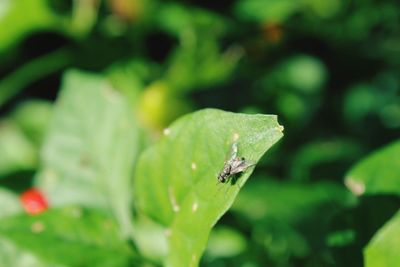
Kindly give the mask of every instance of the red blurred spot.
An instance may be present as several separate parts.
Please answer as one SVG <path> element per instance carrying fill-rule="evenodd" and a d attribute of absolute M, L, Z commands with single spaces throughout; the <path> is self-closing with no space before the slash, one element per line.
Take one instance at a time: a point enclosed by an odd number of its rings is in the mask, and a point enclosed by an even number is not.
<path fill-rule="evenodd" d="M 34 188 L 31 188 L 21 194 L 20 199 L 24 208 L 27 213 L 33 215 L 38 214 L 43 212 L 48 209 L 48 205 L 47 201 L 42 193 L 38 190 Z"/>

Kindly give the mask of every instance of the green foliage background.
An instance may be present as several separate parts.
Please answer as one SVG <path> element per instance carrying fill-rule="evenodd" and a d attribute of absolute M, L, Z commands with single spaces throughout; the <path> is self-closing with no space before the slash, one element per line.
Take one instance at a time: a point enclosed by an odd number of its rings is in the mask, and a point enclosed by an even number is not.
<path fill-rule="evenodd" d="M 372 267 L 395 266 L 399 263 L 400 229 L 399 210 L 400 202 L 400 4 L 395 0 L 268 0 L 202 1 L 180 0 L 1 0 L 0 8 L 0 266 L 72 266 L 247 266 L 307 267 L 322 266 L 363 266 Z M 225 184 L 217 184 L 217 179 L 233 143 L 238 143 L 239 155 L 255 165 Z M 49 203 L 49 209 L 39 215 L 29 215 L 18 197 L 31 186 L 41 191 Z"/>

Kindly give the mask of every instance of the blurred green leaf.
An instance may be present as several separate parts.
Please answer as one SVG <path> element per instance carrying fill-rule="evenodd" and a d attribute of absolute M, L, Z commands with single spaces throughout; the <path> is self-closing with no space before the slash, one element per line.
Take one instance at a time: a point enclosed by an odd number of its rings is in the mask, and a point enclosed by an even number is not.
<path fill-rule="evenodd" d="M 241 220 L 246 219 L 251 226 L 251 239 L 264 247 L 267 257 L 273 261 L 277 266 L 286 266 L 290 257 L 306 257 L 313 251 L 322 250 L 325 246 L 325 236 L 329 230 L 329 219 L 341 208 L 351 202 L 351 195 L 343 188 L 334 184 L 325 182 L 311 183 L 277 182 L 279 181 L 255 179 L 248 184 L 241 193 L 232 207 L 232 211 L 237 214 L 242 216 Z M 319 219 L 315 219 L 317 215 Z"/>
<path fill-rule="evenodd" d="M 284 73 L 285 80 L 288 84 L 288 86 L 306 94 L 314 94 L 320 91 L 323 87 L 327 79 L 327 71 L 325 66 L 322 61 L 315 57 L 306 55 L 298 55 L 285 62 L 281 67 Z"/>
<path fill-rule="evenodd" d="M 295 12 L 300 4 L 300 1 L 284 0 L 241 0 L 236 3 L 235 10 L 237 15 L 242 18 L 258 22 L 282 22 L 284 21 Z"/>
<path fill-rule="evenodd" d="M 365 267 L 382 267 L 397 266 L 400 261 L 400 256 L 398 252 L 400 245 L 400 212 L 396 212 L 398 213 L 378 231 L 372 239 L 367 246 L 364 251 Z"/>
<path fill-rule="evenodd" d="M 114 64 L 108 69 L 106 74 L 112 84 L 116 90 L 120 91 L 129 101 L 133 108 L 135 108 L 139 99 L 140 92 L 146 86 L 147 82 L 152 80 L 154 76 L 158 75 L 159 70 L 159 66 L 151 62 L 144 60 L 139 60 L 130 60 L 129 62 L 125 63 L 118 62 Z"/>
<path fill-rule="evenodd" d="M 32 252 L 28 250 L 22 249 L 16 245 L 13 241 L 3 237 L 0 237 L 0 266 L 26 267 L 66 267 L 63 265 L 52 263 L 51 265 L 45 262 Z"/>
<path fill-rule="evenodd" d="M 0 231 L 3 242 L 0 242 L 0 253 L 8 252 L 13 253 L 9 258 L 16 259 L 20 254 L 27 253 L 31 254 L 40 259 L 40 264 L 33 266 L 117 266 L 124 267 L 132 263 L 134 255 L 128 245 L 119 239 L 118 226 L 113 220 L 103 214 L 96 212 L 75 207 L 64 207 L 66 208 L 50 210 L 42 214 L 35 216 L 31 216 L 23 214 L 6 218 L 1 220 Z M 26 255 L 25 257 L 33 257 Z"/>
<path fill-rule="evenodd" d="M 383 94 L 378 89 L 371 85 L 357 85 L 352 87 L 347 90 L 343 104 L 343 112 L 346 120 L 347 120 L 351 123 L 360 123 L 364 120 L 370 115 L 374 113 L 382 104 L 383 98 Z"/>
<path fill-rule="evenodd" d="M 184 40 L 185 36 L 196 29 L 201 29 L 211 31 L 216 36 L 227 31 L 228 25 L 228 21 L 224 19 L 221 15 L 211 12 L 208 10 L 196 8 L 190 8 L 180 4 L 170 3 L 164 3 L 158 8 L 156 17 L 157 23 L 161 28 L 170 34 Z"/>
<path fill-rule="evenodd" d="M 47 196 L 52 206 L 59 206 L 73 203 L 87 207 L 94 207 L 108 210 L 111 209 L 121 225 L 123 234 L 127 235 L 131 233 L 131 194 L 130 189 L 132 171 L 138 151 L 138 130 L 129 105 L 126 100 L 107 83 L 101 76 L 77 71 L 68 71 L 64 77 L 61 92 L 55 105 L 53 117 L 44 144 L 42 152 L 42 169 L 35 179 L 35 183 Z"/>
<path fill-rule="evenodd" d="M 271 180 L 261 180 L 251 182 L 241 193 L 232 208 L 233 211 L 237 211 L 254 221 L 269 219 L 271 218 L 275 220 L 291 224 L 295 224 L 303 218 L 313 214 L 317 210 L 325 205 L 331 205 L 332 208 L 337 207 L 350 201 L 350 197 L 344 189 L 334 184 L 326 182 L 310 183 L 278 182 Z"/>
<path fill-rule="evenodd" d="M 38 160 L 38 151 L 32 143 L 27 137 L 24 133 L 13 121 L 7 120 L 0 121 L 0 179 L 14 172 L 32 170 L 37 166 Z"/>
<path fill-rule="evenodd" d="M 57 26 L 60 26 L 60 20 L 51 10 L 46 0 L 2 0 L 0 7 L 0 54 L 4 53 L 4 50 L 13 45 L 26 35 L 35 30 L 50 29 L 57 29 Z"/>
<path fill-rule="evenodd" d="M 147 86 L 139 98 L 140 100 L 136 108 L 137 108 L 138 115 L 143 123 L 153 129 L 160 131 L 169 125 L 173 121 L 184 114 L 190 112 L 192 108 L 189 101 L 176 92 L 174 92 L 172 88 L 162 81 L 155 81 Z"/>
<path fill-rule="evenodd" d="M 42 144 L 53 109 L 51 108 L 53 107 L 51 103 L 47 101 L 39 100 L 30 100 L 25 102 L 18 106 L 16 110 L 13 112 L 12 117 L 25 134 L 29 140 L 31 140 L 38 148 Z"/>
<path fill-rule="evenodd" d="M 164 226 L 168 239 L 169 253 L 165 263 L 168 266 L 197 266 L 206 244 L 209 233 L 212 227 L 223 214 L 228 210 L 239 190 L 239 183 L 242 187 L 253 169 L 246 171 L 231 183 L 223 184 L 217 184 L 217 177 L 222 168 L 233 143 L 237 141 L 238 149 L 238 156 L 243 156 L 250 162 L 256 163 L 269 148 L 282 137 L 283 127 L 277 123 L 276 116 L 235 114 L 212 109 L 206 109 L 186 116 L 176 122 L 164 131 L 165 136 L 158 144 L 150 148 L 143 153 L 138 164 L 135 177 L 135 196 L 137 205 L 140 210 Z"/>
<path fill-rule="evenodd" d="M 264 79 L 264 90 L 274 90 L 278 87 L 283 89 L 297 91 L 297 93 L 307 95 L 316 95 L 322 90 L 326 82 L 328 74 L 326 67 L 322 61 L 314 56 L 299 54 L 291 57 L 278 64 L 272 71 L 268 72 Z"/>
<path fill-rule="evenodd" d="M 3 188 L 0 188 L 0 220 L 5 217 L 15 214 L 21 213 L 22 211 L 23 210 L 19 200 L 18 195 L 13 192 Z"/>
<path fill-rule="evenodd" d="M 356 195 L 371 194 L 400 194 L 400 141 L 396 141 L 380 149 L 367 157 L 355 165 L 346 176 L 345 182 L 347 187 Z"/>
<path fill-rule="evenodd" d="M 171 90 L 180 91 L 190 91 L 194 89 L 198 89 L 211 86 L 222 83 L 228 79 L 233 73 L 243 53 L 242 49 L 236 46 L 232 46 L 221 53 L 218 44 L 214 37 L 210 36 L 205 36 L 202 38 L 198 38 L 195 33 L 189 34 L 188 40 L 172 52 L 168 62 L 168 68 L 165 74 L 165 79 L 171 86 Z"/>
<path fill-rule="evenodd" d="M 225 226 L 221 226 L 212 230 L 208 243 L 206 251 L 207 256 L 212 258 L 225 257 L 232 257 L 237 255 L 245 250 L 247 245 L 245 237 L 237 231 L 231 228 Z"/>
<path fill-rule="evenodd" d="M 361 155 L 362 151 L 360 147 L 355 141 L 339 139 L 332 139 L 330 140 L 319 140 L 321 141 L 314 140 L 313 142 L 303 145 L 294 156 L 290 169 L 291 178 L 295 180 L 304 180 L 311 179 L 315 176 L 312 171 L 316 168 L 325 164 L 352 162 L 356 158 Z M 330 174 L 339 175 L 335 172 L 329 169 L 323 174 L 328 175 Z M 343 175 L 332 177 L 333 178 L 339 178 Z M 339 168 L 335 165 L 337 170 Z"/>

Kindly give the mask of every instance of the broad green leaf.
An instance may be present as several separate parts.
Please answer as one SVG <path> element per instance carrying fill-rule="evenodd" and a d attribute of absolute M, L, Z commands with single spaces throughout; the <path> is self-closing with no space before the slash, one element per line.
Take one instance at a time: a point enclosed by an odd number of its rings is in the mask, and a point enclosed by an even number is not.
<path fill-rule="evenodd" d="M 6 238 L 0 237 L 0 266 L 26 267 L 65 267 L 67 266 L 52 263 L 51 265 L 41 260 L 38 256 L 31 252 L 27 250 L 22 249 L 10 240 Z"/>
<path fill-rule="evenodd" d="M 104 214 L 75 207 L 65 207 L 61 209 L 54 209 L 37 216 L 33 216 L 22 214 L 15 216 L 2 219 L 0 226 L 0 235 L 2 240 L 7 240 L 9 245 L 13 248 L 11 257 L 16 257 L 24 251 L 29 253 L 40 259 L 42 264 L 37 266 L 105 266 L 126 267 L 133 259 L 134 255 L 127 243 L 126 243 L 119 238 L 118 227 L 114 220 Z M 4 252 L 7 248 L 5 242 L 0 242 L 0 253 Z"/>
<path fill-rule="evenodd" d="M 396 212 L 398 213 L 377 232 L 367 246 L 364 251 L 365 267 L 385 267 L 398 266 L 400 259 L 399 249 L 400 247 L 400 212 Z"/>
<path fill-rule="evenodd" d="M 231 228 L 224 226 L 223 228 L 222 226 L 216 228 L 211 232 L 207 247 L 206 254 L 209 258 L 232 257 L 241 253 L 245 250 L 247 245 L 245 237 L 239 232 Z"/>
<path fill-rule="evenodd" d="M 0 178 L 15 172 L 22 171 L 31 170 L 35 168 L 37 164 L 38 158 L 37 151 L 32 143 L 25 135 L 22 131 L 13 121 L 8 120 L 0 121 Z"/>
<path fill-rule="evenodd" d="M 54 115 L 50 124 L 48 134 L 45 139 L 41 158 L 43 167 L 37 176 L 35 183 L 37 187 L 44 191 L 52 206 L 58 206 L 68 204 L 76 204 L 84 206 L 112 210 L 120 222 L 125 236 L 131 231 L 130 213 L 131 205 L 130 180 L 138 148 L 138 131 L 128 102 L 108 84 L 101 76 L 75 71 L 68 71 L 64 78 L 62 88 L 54 109 Z"/>
<path fill-rule="evenodd" d="M 30 100 L 22 104 L 13 112 L 12 117 L 23 131 L 29 140 L 31 140 L 35 145 L 39 147 L 43 140 L 50 118 L 52 114 L 52 106 L 50 102 L 41 100 Z"/>
<path fill-rule="evenodd" d="M 15 214 L 21 213 L 22 211 L 22 207 L 19 200 L 18 196 L 14 193 L 13 192 L 3 188 L 0 188 L 0 218 L 2 218 Z M 2 266 L 1 263 L 0 266 Z"/>
<path fill-rule="evenodd" d="M 225 160 L 230 153 L 232 144 L 236 143 L 238 147 L 238 156 L 243 157 L 250 163 L 256 163 L 265 152 L 282 137 L 283 126 L 278 125 L 276 115 L 252 115 L 238 114 L 212 109 L 206 109 L 185 116 L 163 131 L 165 135 L 159 143 L 145 151 L 139 160 L 135 177 L 135 202 L 141 211 L 155 220 L 166 228 L 165 232 L 168 239 L 169 252 L 165 262 L 165 266 L 196 266 L 205 248 L 210 230 L 220 217 L 228 210 L 242 186 L 251 174 L 253 168 L 250 168 L 226 184 L 217 183 L 217 177 L 223 168 Z"/>
<path fill-rule="evenodd" d="M 354 166 L 346 176 L 345 183 L 350 190 L 356 195 L 369 194 L 400 194 L 400 141 L 396 141 L 377 151 L 370 155 Z"/>
<path fill-rule="evenodd" d="M 17 42 L 25 35 L 35 30 L 42 29 L 49 29 L 51 28 L 56 29 L 57 25 L 60 25 L 60 21 L 51 10 L 46 0 L 2 0 L 0 3 L 0 28 L 2 29 L 0 32 L 0 54 L 5 49 Z"/>

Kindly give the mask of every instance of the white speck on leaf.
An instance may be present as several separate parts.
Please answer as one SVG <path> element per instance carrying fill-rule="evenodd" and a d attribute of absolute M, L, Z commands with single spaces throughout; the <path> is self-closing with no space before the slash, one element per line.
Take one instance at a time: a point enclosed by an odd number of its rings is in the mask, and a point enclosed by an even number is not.
<path fill-rule="evenodd" d="M 169 198 L 172 206 L 173 211 L 175 212 L 179 212 L 180 208 L 176 200 L 175 196 L 173 192 L 173 188 L 169 186 L 168 189 Z"/>
<path fill-rule="evenodd" d="M 168 237 L 172 235 L 172 230 L 169 228 L 167 228 L 164 233 L 166 233 L 164 234 Z"/>
<path fill-rule="evenodd" d="M 238 133 L 234 133 L 233 137 L 233 141 L 236 142 L 239 138 L 240 137 Z"/>
<path fill-rule="evenodd" d="M 31 227 L 31 231 L 34 233 L 40 233 L 44 231 L 45 227 L 45 226 L 41 221 L 37 221 L 33 223 L 32 223 Z"/>
<path fill-rule="evenodd" d="M 192 266 L 196 266 L 196 255 L 194 254 L 192 254 L 190 265 L 192 267 Z"/>
<path fill-rule="evenodd" d="M 71 211 L 70 215 L 73 217 L 78 218 L 82 217 L 82 212 L 81 208 L 76 207 L 75 209 L 74 207 Z"/>
<path fill-rule="evenodd" d="M 192 170 L 196 170 L 197 168 L 197 164 L 194 162 L 192 162 L 191 165 Z"/>
<path fill-rule="evenodd" d="M 168 135 L 172 132 L 171 131 L 169 128 L 165 128 L 163 131 L 163 134 L 167 136 Z"/>
<path fill-rule="evenodd" d="M 353 179 L 351 177 L 345 180 L 345 185 L 351 190 L 354 195 L 358 196 L 362 195 L 365 191 L 365 184 L 360 181 L 357 181 Z"/>
<path fill-rule="evenodd" d="M 199 206 L 198 202 L 194 202 L 192 206 L 192 211 L 195 212 L 196 212 Z"/>

